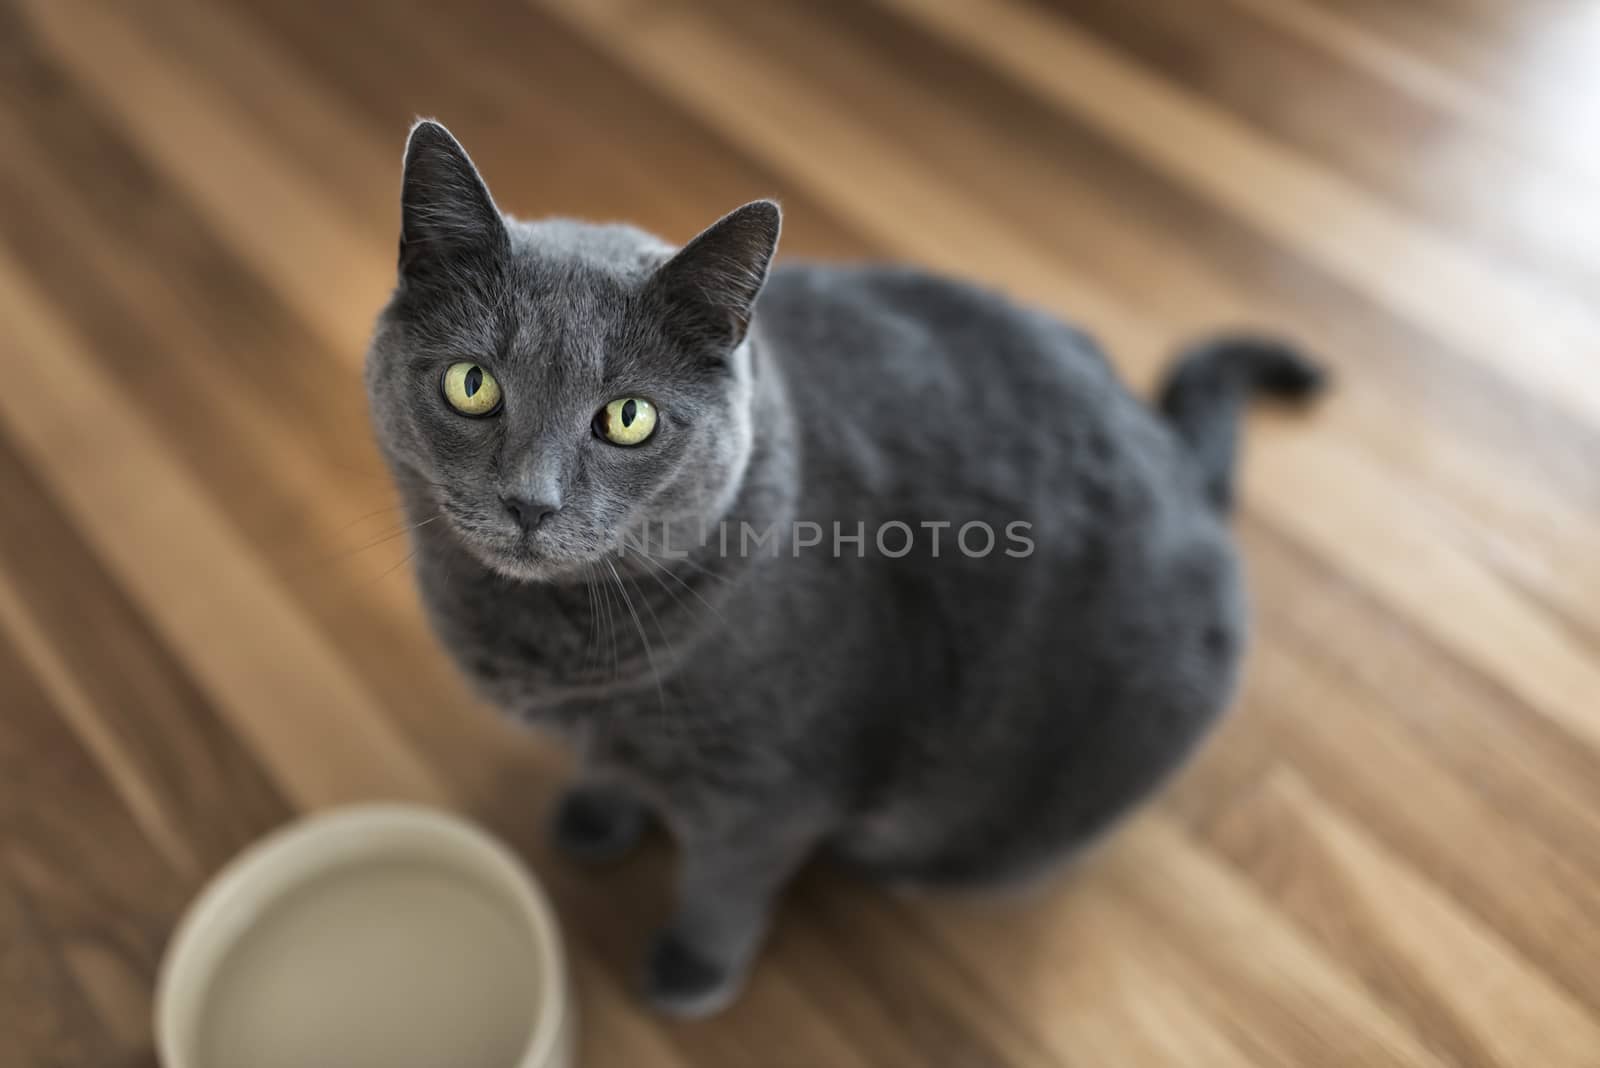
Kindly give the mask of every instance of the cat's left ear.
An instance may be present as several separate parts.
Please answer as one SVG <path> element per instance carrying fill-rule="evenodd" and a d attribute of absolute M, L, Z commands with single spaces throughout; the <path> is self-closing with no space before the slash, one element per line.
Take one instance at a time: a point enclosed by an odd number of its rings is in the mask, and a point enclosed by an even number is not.
<path fill-rule="evenodd" d="M 424 119 L 413 127 L 406 146 L 402 192 L 402 220 L 399 250 L 399 270 L 402 277 L 414 277 L 460 265 L 466 259 L 499 256 L 510 244 L 506 227 L 485 183 L 464 149 L 442 124 Z"/>
<path fill-rule="evenodd" d="M 760 199 L 736 209 L 694 238 L 657 271 L 651 283 L 673 310 L 675 317 L 693 333 L 714 345 L 737 346 L 746 335 L 755 301 L 766 279 L 780 234 L 781 212 L 776 202 Z"/>

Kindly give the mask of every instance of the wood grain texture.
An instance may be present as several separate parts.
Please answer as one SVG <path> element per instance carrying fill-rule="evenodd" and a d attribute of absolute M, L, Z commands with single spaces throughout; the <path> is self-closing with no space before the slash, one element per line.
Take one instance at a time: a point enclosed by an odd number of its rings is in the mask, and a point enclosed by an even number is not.
<path fill-rule="evenodd" d="M 586 1065 L 739 1066 L 1600 1066 L 1600 304 L 1600 22 L 1578 2 L 1475 0 L 537 0 L 274 2 L 15 0 L 0 6 L 0 1065 L 149 1066 L 149 998 L 158 954 L 186 900 L 241 845 L 297 813 L 363 797 L 420 797 L 467 811 L 511 841 L 548 883 L 574 947 Z M 1315 416 L 1253 419 L 1238 529 L 1251 569 L 1258 630 L 1237 712 L 1168 794 L 1061 883 L 1017 901 L 901 900 L 823 869 L 803 875 L 747 996 L 722 1018 L 690 1026 L 653 1019 L 630 998 L 635 954 L 662 911 L 669 852 L 658 844 L 612 873 L 577 872 L 551 856 L 541 832 L 566 760 L 475 706 L 430 639 L 406 577 L 404 534 L 366 426 L 359 371 L 366 331 L 391 279 L 400 140 L 415 114 L 438 115 L 469 144 L 508 211 L 627 219 L 680 240 L 746 198 L 783 198 L 786 256 L 909 260 L 978 279 L 1080 321 L 1104 337 L 1130 381 L 1146 388 L 1177 341 L 1219 323 L 1251 322 L 1299 337 L 1336 367 L 1342 388 Z"/>

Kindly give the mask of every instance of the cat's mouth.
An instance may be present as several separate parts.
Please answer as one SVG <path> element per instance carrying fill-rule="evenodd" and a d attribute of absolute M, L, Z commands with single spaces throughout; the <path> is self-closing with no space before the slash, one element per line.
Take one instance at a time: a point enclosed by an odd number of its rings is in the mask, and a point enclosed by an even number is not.
<path fill-rule="evenodd" d="M 490 521 L 449 501 L 440 503 L 440 510 L 464 547 L 485 566 L 507 578 L 524 582 L 553 582 L 580 575 L 598 554 L 561 522 L 548 522 L 535 531 L 525 531 L 513 524 Z"/>

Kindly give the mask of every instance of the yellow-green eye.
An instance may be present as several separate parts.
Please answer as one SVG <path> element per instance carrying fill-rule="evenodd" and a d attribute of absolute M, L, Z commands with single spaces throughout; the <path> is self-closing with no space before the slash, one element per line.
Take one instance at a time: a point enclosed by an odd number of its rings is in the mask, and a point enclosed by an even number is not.
<path fill-rule="evenodd" d="M 657 411 L 650 401 L 636 397 L 625 397 L 611 401 L 597 414 L 596 423 L 599 433 L 614 444 L 628 446 L 641 444 L 651 436 L 657 426 Z"/>
<path fill-rule="evenodd" d="M 502 397 L 501 390 L 496 380 L 478 364 L 464 361 L 454 363 L 447 368 L 442 381 L 443 394 L 450 405 L 461 414 L 477 417 L 490 415 L 499 409 Z"/>

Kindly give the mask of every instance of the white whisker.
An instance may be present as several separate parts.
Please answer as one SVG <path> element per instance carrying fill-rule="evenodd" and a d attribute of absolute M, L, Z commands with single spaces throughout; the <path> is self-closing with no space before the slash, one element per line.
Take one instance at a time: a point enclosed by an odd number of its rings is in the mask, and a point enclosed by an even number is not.
<path fill-rule="evenodd" d="M 618 590 L 622 597 L 634 622 L 643 644 L 645 655 L 654 676 L 661 710 L 665 714 L 666 706 L 661 678 L 644 629 L 640 617 L 635 609 L 619 574 L 610 559 L 606 557 L 605 562 L 616 582 Z"/>
<path fill-rule="evenodd" d="M 721 622 L 728 625 L 726 618 L 697 590 L 671 570 L 670 566 L 644 552 L 635 554 L 655 569 L 649 572 L 673 597 L 676 602 L 683 606 L 682 600 L 660 579 L 657 573 L 663 573 L 671 578 L 697 599 Z"/>

